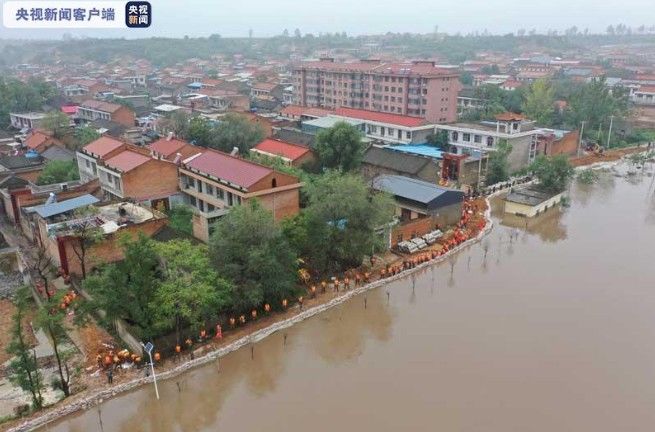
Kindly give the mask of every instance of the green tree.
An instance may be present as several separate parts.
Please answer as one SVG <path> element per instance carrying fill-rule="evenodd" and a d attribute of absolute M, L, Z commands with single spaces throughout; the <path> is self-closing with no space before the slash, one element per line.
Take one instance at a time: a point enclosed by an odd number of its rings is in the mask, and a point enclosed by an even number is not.
<path fill-rule="evenodd" d="M 102 136 L 96 130 L 91 127 L 87 126 L 83 126 L 75 129 L 74 134 L 74 145 L 75 149 L 79 149 L 93 141 L 95 141 Z"/>
<path fill-rule="evenodd" d="M 92 216 L 98 213 L 98 209 L 92 205 L 75 210 L 74 214 L 77 221 L 70 231 L 70 235 L 76 239 L 71 243 L 72 249 L 79 261 L 82 274 L 82 279 L 85 279 L 87 275 L 87 268 L 89 264 L 88 259 L 88 253 L 93 245 L 101 241 L 104 237 L 104 232 L 93 220 Z"/>
<path fill-rule="evenodd" d="M 300 254 L 309 260 L 312 269 L 322 273 L 340 271 L 361 265 L 364 256 L 382 248 L 385 241 L 376 231 L 393 220 L 394 204 L 392 198 L 387 194 L 372 191 L 359 175 L 351 174 L 342 174 L 336 171 L 330 171 L 316 180 L 308 189 L 309 203 L 305 211 L 304 220 L 299 220 L 306 228 L 305 244 L 299 249 Z"/>
<path fill-rule="evenodd" d="M 626 89 L 619 87 L 608 87 L 604 78 L 600 79 L 595 79 L 577 88 L 573 93 L 569 99 L 569 107 L 566 113 L 566 123 L 573 127 L 578 127 L 582 121 L 586 121 L 585 130 L 588 136 L 600 129 L 603 124 L 608 125 L 610 120 L 610 116 L 614 116 L 615 120 L 625 118 L 629 112 L 629 108 L 628 95 Z"/>
<path fill-rule="evenodd" d="M 316 144 L 315 148 L 320 162 L 323 168 L 338 169 L 345 172 L 355 170 L 360 166 L 364 151 L 364 145 L 362 141 L 362 134 L 357 128 L 345 122 L 339 122 L 330 128 L 320 131 L 316 137 Z"/>
<path fill-rule="evenodd" d="M 6 349 L 7 353 L 14 357 L 9 364 L 9 378 L 11 382 L 17 385 L 24 391 L 29 391 L 32 397 L 32 403 L 33 409 L 41 409 L 43 405 L 42 391 L 44 387 L 41 373 L 40 373 L 35 352 L 31 348 L 25 338 L 25 332 L 23 326 L 25 315 L 29 307 L 30 297 L 30 293 L 28 287 L 23 287 L 17 291 L 15 301 L 16 310 L 12 318 L 11 336 L 11 340 Z"/>
<path fill-rule="evenodd" d="M 509 168 L 508 157 L 512 150 L 511 145 L 505 140 L 503 140 L 498 143 L 497 149 L 489 154 L 487 163 L 486 184 L 490 185 L 507 180 L 510 174 Z"/>
<path fill-rule="evenodd" d="M 193 235 L 192 221 L 193 211 L 191 207 L 187 205 L 182 204 L 178 204 L 173 206 L 168 212 L 168 216 L 169 226 L 178 232 L 189 235 Z"/>
<path fill-rule="evenodd" d="M 39 185 L 44 185 L 56 183 L 60 183 L 79 179 L 79 173 L 76 161 L 68 161 L 52 160 L 45 165 L 36 182 Z"/>
<path fill-rule="evenodd" d="M 70 119 L 67 115 L 60 111 L 56 110 L 50 112 L 45 116 L 41 122 L 41 128 L 47 130 L 51 132 L 55 138 L 60 139 L 67 137 L 71 133 Z"/>
<path fill-rule="evenodd" d="M 447 148 L 449 142 L 448 137 L 448 132 L 445 130 L 440 130 L 435 133 L 430 134 L 426 139 L 427 143 L 440 149 L 443 150 Z"/>
<path fill-rule="evenodd" d="M 66 327 L 65 323 L 66 311 L 60 307 L 66 291 L 58 291 L 52 296 L 46 299 L 38 310 L 35 321 L 35 326 L 43 330 L 50 339 L 56 360 L 59 377 L 58 387 L 61 389 L 66 397 L 70 396 L 70 380 L 71 376 L 67 360 L 67 353 L 61 351 L 61 345 L 66 339 Z"/>
<path fill-rule="evenodd" d="M 151 304 L 151 309 L 154 314 L 156 327 L 162 330 L 175 329 L 177 343 L 180 344 L 180 329 L 183 324 L 187 324 L 196 330 L 204 326 L 208 320 L 217 317 L 219 312 L 224 311 L 232 305 L 232 287 L 230 283 L 219 277 L 209 261 L 208 248 L 204 245 L 195 245 L 187 240 L 175 240 L 170 242 L 156 243 L 155 248 L 161 262 L 163 280 L 157 289 Z"/>
<path fill-rule="evenodd" d="M 283 298 L 290 298 L 295 292 L 297 258 L 274 220 L 273 215 L 255 200 L 231 209 L 230 213 L 218 221 L 209 242 L 210 257 L 218 272 L 232 282 L 234 287 L 234 310 L 240 311 L 259 306 L 266 301 L 278 306 Z"/>
<path fill-rule="evenodd" d="M 92 300 L 87 302 L 91 310 L 102 310 L 106 313 L 102 321 L 111 326 L 116 319 L 123 319 L 137 328 L 140 337 L 147 339 L 156 335 L 151 306 L 160 283 L 159 260 L 155 250 L 154 241 L 140 233 L 138 237 L 132 239 L 126 236 L 119 239 L 125 257 L 122 261 L 104 266 L 98 274 L 91 275 L 83 281 L 83 287 L 92 296 Z"/>
<path fill-rule="evenodd" d="M 539 181 L 538 186 L 542 190 L 553 193 L 558 193 L 565 190 L 574 174 L 574 169 L 570 164 L 566 155 L 560 155 L 552 156 L 538 155 L 530 166 L 530 169 Z"/>
<path fill-rule="evenodd" d="M 531 84 L 524 95 L 523 108 L 523 112 L 528 118 L 536 121 L 538 125 L 545 126 L 550 126 L 553 120 L 554 108 L 554 90 L 550 82 L 545 79 L 538 79 Z"/>
<path fill-rule="evenodd" d="M 57 94 L 56 88 L 52 85 L 41 80 L 31 79 L 26 83 L 14 78 L 7 78 L 3 76 L 0 79 L 0 128 L 5 128 L 9 126 L 9 112 L 18 112 L 41 111 L 45 103 Z"/>
<path fill-rule="evenodd" d="M 245 116 L 235 113 L 228 113 L 220 119 L 218 125 L 212 127 L 210 135 L 210 139 L 206 146 L 226 152 L 231 152 L 236 146 L 241 154 L 247 154 L 251 148 L 261 141 L 264 137 L 264 130 L 260 125 L 252 122 Z"/>

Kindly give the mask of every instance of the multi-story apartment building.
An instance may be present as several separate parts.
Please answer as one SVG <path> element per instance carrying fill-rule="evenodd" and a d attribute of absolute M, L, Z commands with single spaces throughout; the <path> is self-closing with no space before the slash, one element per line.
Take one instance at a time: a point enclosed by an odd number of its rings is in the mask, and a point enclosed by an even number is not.
<path fill-rule="evenodd" d="M 303 62 L 293 68 L 294 104 L 303 106 L 333 108 L 345 107 L 412 116 L 421 117 L 433 123 L 443 123 L 457 121 L 457 96 L 460 89 L 458 73 L 436 67 L 433 61 L 416 61 L 405 63 L 385 63 L 378 60 L 367 60 L 351 63 L 336 63 L 333 59 L 324 58 L 319 61 Z"/>
<path fill-rule="evenodd" d="M 193 235 L 204 242 L 208 241 L 214 222 L 229 212 L 230 208 L 244 203 L 251 199 L 258 199 L 264 207 L 272 212 L 276 220 L 295 215 L 299 210 L 299 190 L 302 185 L 297 178 L 274 170 L 268 167 L 217 151 L 206 148 L 203 153 L 185 159 L 179 167 L 179 187 L 183 194 L 184 202 L 193 207 L 196 211 L 193 217 Z"/>

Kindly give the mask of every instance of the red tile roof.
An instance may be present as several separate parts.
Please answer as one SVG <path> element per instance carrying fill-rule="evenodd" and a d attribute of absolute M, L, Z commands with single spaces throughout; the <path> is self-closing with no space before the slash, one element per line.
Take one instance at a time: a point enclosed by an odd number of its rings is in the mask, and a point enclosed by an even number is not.
<path fill-rule="evenodd" d="M 265 91 L 271 91 L 275 89 L 278 85 L 278 84 L 267 82 L 257 82 L 252 85 L 253 89 Z"/>
<path fill-rule="evenodd" d="M 263 152 L 283 157 L 292 161 L 294 161 L 307 154 L 310 150 L 309 148 L 302 146 L 274 139 L 265 139 L 265 140 L 256 145 L 253 149 Z"/>
<path fill-rule="evenodd" d="M 105 161 L 105 164 L 110 168 L 123 172 L 128 172 L 152 159 L 149 157 L 132 151 L 126 150 Z"/>
<path fill-rule="evenodd" d="M 161 138 L 149 145 L 149 149 L 165 157 L 169 156 L 176 152 L 187 144 L 185 141 L 175 138 L 169 140 L 165 138 Z"/>
<path fill-rule="evenodd" d="M 453 76 L 458 74 L 454 71 L 437 67 L 432 62 L 424 61 L 397 63 L 391 63 L 379 61 L 340 62 L 324 61 L 308 61 L 300 64 L 302 68 L 341 72 L 366 72 L 378 74 L 407 75 L 430 77 L 437 76 Z"/>
<path fill-rule="evenodd" d="M 197 170 L 202 173 L 210 175 L 237 185 L 246 188 L 250 187 L 273 172 L 270 168 L 236 157 L 214 150 L 208 149 L 203 153 L 194 157 L 184 165 L 188 168 Z"/>
<path fill-rule="evenodd" d="M 107 136 L 103 136 L 98 139 L 90 143 L 83 148 L 84 152 L 96 155 L 102 158 L 103 156 L 120 147 L 124 145 L 124 143 L 116 139 Z"/>
<path fill-rule="evenodd" d="M 641 85 L 639 89 L 634 92 L 645 93 L 655 93 L 655 86 L 653 86 Z"/>
<path fill-rule="evenodd" d="M 49 140 L 51 140 L 58 143 L 59 141 L 54 138 L 48 134 L 38 130 L 36 130 L 29 135 L 25 141 L 26 146 L 31 149 L 35 149 L 37 148 Z"/>
<path fill-rule="evenodd" d="M 385 113 L 373 111 L 340 107 L 342 108 L 337 108 L 335 114 L 339 116 L 362 120 L 372 121 L 382 123 L 386 123 L 400 126 L 411 127 L 417 127 L 426 124 L 425 120 L 421 118 L 389 113 Z"/>
<path fill-rule="evenodd" d="M 515 113 L 509 112 L 505 112 L 499 114 L 495 116 L 496 120 L 501 121 L 519 121 L 525 119 L 523 115 Z"/>
<path fill-rule="evenodd" d="M 96 100 L 87 100 L 81 104 L 81 107 L 105 112 L 109 113 L 113 113 L 122 107 L 121 105 L 102 101 Z"/>
<path fill-rule="evenodd" d="M 78 109 L 78 106 L 71 105 L 61 106 L 61 111 L 66 114 L 76 114 Z"/>
<path fill-rule="evenodd" d="M 305 107 L 297 105 L 289 105 L 280 110 L 280 114 L 282 115 L 299 117 L 300 116 L 309 116 L 318 118 L 320 117 L 324 117 L 334 112 L 329 109 L 313 107 Z"/>

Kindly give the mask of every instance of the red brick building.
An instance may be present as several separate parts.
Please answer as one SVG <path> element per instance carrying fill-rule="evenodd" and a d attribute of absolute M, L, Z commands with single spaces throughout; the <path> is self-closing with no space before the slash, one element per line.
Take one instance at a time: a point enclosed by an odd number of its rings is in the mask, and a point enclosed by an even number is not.
<path fill-rule="evenodd" d="M 196 210 L 193 220 L 193 228 L 194 236 L 203 241 L 208 241 L 211 231 L 211 224 L 229 212 L 229 208 L 242 204 L 251 199 L 258 199 L 264 207 L 271 211 L 276 221 L 299 213 L 299 190 L 302 185 L 297 178 L 274 170 L 268 167 L 217 151 L 206 148 L 203 153 L 191 157 L 183 161 L 179 168 L 179 187 L 183 194 L 184 202 Z"/>

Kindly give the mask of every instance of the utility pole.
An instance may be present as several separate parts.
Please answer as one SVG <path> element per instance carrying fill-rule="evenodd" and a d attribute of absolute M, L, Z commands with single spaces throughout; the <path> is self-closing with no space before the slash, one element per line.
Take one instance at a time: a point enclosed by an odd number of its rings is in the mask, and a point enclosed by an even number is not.
<path fill-rule="evenodd" d="M 581 121 L 581 126 L 579 138 L 577 150 L 577 157 L 580 157 L 581 148 L 582 144 L 583 136 L 584 131 L 585 121 Z"/>
<path fill-rule="evenodd" d="M 154 347 L 152 343 L 150 342 L 146 343 L 145 345 L 142 341 L 141 344 L 144 349 L 147 353 L 149 357 L 150 363 L 151 372 L 153 376 L 153 380 L 157 399 L 159 400 L 159 395 L 156 376 L 154 368 L 154 363 L 152 357 L 152 351 Z"/>
<path fill-rule="evenodd" d="M 608 134 L 607 141 L 607 149 L 611 148 L 610 147 L 610 141 L 612 130 L 613 120 L 614 116 L 612 114 L 610 117 L 610 122 Z"/>

